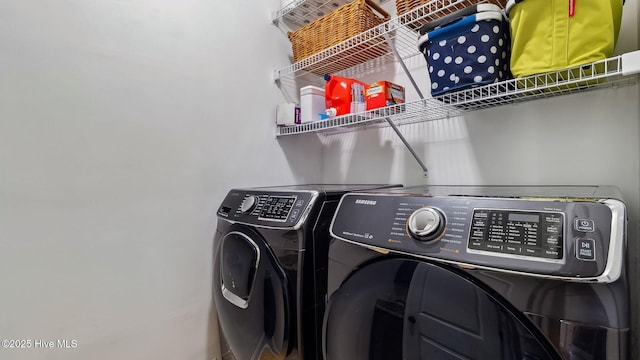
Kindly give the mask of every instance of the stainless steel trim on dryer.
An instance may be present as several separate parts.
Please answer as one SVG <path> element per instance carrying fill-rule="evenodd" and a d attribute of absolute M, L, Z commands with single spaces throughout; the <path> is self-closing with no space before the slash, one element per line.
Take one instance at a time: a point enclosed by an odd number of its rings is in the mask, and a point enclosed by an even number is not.
<path fill-rule="evenodd" d="M 255 283 L 252 283 L 247 299 L 244 299 L 238 296 L 226 288 L 223 278 L 221 274 L 221 291 L 223 296 L 231 303 L 239 307 L 239 308 L 246 309 L 248 306 Z M 221 247 L 221 252 L 224 253 L 224 239 L 231 235 L 236 235 L 242 237 L 249 242 L 256 251 L 256 256 L 255 269 L 256 271 L 260 263 L 261 254 L 258 245 L 248 236 L 241 232 L 236 231 L 232 231 L 225 235 Z M 221 258 L 221 262 L 220 267 L 224 269 L 224 258 Z"/>
<path fill-rule="evenodd" d="M 626 232 L 626 220 L 625 205 L 621 201 L 613 199 L 606 199 L 600 201 L 610 208 L 612 213 L 611 236 L 611 240 L 610 249 L 607 260 L 607 264 L 602 275 L 598 277 L 598 282 L 612 282 L 616 280 L 620 277 L 622 270 L 622 261 L 624 257 L 625 239 L 624 233 Z"/>

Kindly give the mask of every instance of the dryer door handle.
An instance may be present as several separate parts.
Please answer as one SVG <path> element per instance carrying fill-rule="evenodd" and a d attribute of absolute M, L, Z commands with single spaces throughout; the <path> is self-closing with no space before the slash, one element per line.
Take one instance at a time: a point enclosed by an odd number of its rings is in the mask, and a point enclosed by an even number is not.
<path fill-rule="evenodd" d="M 247 308 L 255 285 L 257 273 L 259 268 L 261 256 L 260 250 L 258 246 L 250 237 L 243 233 L 235 231 L 229 233 L 222 239 L 221 252 L 220 272 L 221 276 L 221 292 L 225 299 L 231 303 L 243 309 Z"/>
<path fill-rule="evenodd" d="M 249 303 L 248 299 L 244 299 L 236 295 L 225 287 L 224 282 L 221 287 L 221 290 L 222 294 L 226 300 L 240 308 L 245 309 L 247 308 Z"/>

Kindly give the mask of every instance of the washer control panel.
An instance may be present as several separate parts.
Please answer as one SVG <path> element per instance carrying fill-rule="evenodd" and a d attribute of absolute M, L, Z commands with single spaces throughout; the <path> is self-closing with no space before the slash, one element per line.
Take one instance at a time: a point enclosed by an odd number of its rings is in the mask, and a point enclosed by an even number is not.
<path fill-rule="evenodd" d="M 234 222 L 242 223 L 250 225 L 283 228 L 292 228 L 298 226 L 301 221 L 303 221 L 310 208 L 315 197 L 313 192 L 262 192 L 255 190 L 233 190 L 227 196 L 218 210 L 218 216 Z"/>
<path fill-rule="evenodd" d="M 625 231 L 626 211 L 623 203 L 614 199 L 594 200 L 539 198 L 517 198 L 446 196 L 426 196 L 390 193 L 351 193 L 343 197 L 331 225 L 332 237 L 381 251 L 415 256 L 459 265 L 466 268 L 474 267 L 529 275 L 581 281 L 609 282 L 619 278 L 625 243 Z"/>
<path fill-rule="evenodd" d="M 423 207 L 413 212 L 407 220 L 407 228 L 410 235 L 420 241 L 426 242 L 435 241 L 445 228 L 445 221 L 444 216 L 438 209 L 431 207 Z"/>
<path fill-rule="evenodd" d="M 543 211 L 524 211 L 489 209 L 473 209 L 469 238 L 466 249 L 471 252 L 482 253 L 486 252 L 493 253 L 512 254 L 561 262 L 564 252 L 564 213 Z"/>

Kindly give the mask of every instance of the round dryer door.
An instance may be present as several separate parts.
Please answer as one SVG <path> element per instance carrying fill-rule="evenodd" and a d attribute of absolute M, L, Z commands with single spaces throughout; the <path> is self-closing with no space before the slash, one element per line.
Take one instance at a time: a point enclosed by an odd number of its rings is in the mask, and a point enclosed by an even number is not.
<path fill-rule="evenodd" d="M 214 260 L 214 297 L 221 331 L 232 352 L 237 359 L 245 359 L 284 358 L 288 350 L 290 325 L 289 306 L 289 299 L 286 274 L 278 264 L 275 256 L 257 233 L 248 229 L 227 232 L 217 245 Z"/>
<path fill-rule="evenodd" d="M 561 359 L 552 346 L 532 324 L 523 315 L 484 285 L 460 271 L 428 262 L 395 258 L 373 262 L 355 271 L 330 298 L 324 324 L 324 348 L 326 360 L 380 360 L 397 359 L 412 360 L 435 359 L 531 359 Z"/>

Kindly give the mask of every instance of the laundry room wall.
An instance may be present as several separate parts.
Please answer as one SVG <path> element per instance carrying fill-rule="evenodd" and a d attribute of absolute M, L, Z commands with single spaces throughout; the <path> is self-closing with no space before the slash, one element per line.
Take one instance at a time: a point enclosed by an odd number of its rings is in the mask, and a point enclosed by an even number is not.
<path fill-rule="evenodd" d="M 421 169 L 391 128 L 375 129 L 321 137 L 324 147 L 324 180 L 328 182 L 348 182 L 369 181 L 402 183 L 406 185 L 433 184 L 447 185 L 456 184 L 571 185 L 611 184 L 620 187 L 627 205 L 629 221 L 628 230 L 629 273 L 632 285 L 633 359 L 640 356 L 638 334 L 640 318 L 638 295 L 640 291 L 640 248 L 639 244 L 640 204 L 640 116 L 638 84 L 630 86 L 618 87 L 550 98 L 467 113 L 462 116 L 398 127 L 429 169 L 429 177 L 424 177 Z M 638 5 L 636 1 L 627 1 L 624 7 L 623 22 L 616 53 L 620 54 L 638 49 Z M 420 99 L 400 67 L 395 65 L 362 80 L 366 81 L 391 80 L 406 87 L 408 100 Z M 407 60 L 407 66 L 424 94 L 429 95 L 430 87 L 425 59 L 417 57 Z"/>
<path fill-rule="evenodd" d="M 280 7 L 280 1 L 248 1 L 164 0 L 108 1 L 61 0 L 40 1 L 7 0 L 0 2 L 0 234 L 0 340 L 25 340 L 0 349 L 0 359 L 146 359 L 218 359 L 217 331 L 211 300 L 211 252 L 218 204 L 231 187 L 313 182 L 321 179 L 321 145 L 314 135 L 275 141 L 274 105 L 284 100 L 281 92 L 271 81 L 271 71 L 289 63 L 290 42 L 270 21 L 270 12 Z"/>

